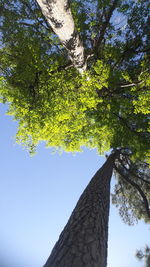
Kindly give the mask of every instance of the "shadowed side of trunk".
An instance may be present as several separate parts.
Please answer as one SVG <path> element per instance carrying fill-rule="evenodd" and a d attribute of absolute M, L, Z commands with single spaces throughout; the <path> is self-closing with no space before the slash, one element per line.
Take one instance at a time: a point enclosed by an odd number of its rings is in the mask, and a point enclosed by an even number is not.
<path fill-rule="evenodd" d="M 112 174 L 114 163 L 115 158 L 115 154 L 111 154 L 108 158 L 104 165 L 100 168 L 91 180 L 81 196 L 67 224 L 61 234 L 58 240 L 53 249 L 51 254 L 46 263 L 44 267 L 100 267 L 106 267 L 107 263 L 107 251 L 108 229 L 109 208 L 110 204 L 110 182 Z"/>

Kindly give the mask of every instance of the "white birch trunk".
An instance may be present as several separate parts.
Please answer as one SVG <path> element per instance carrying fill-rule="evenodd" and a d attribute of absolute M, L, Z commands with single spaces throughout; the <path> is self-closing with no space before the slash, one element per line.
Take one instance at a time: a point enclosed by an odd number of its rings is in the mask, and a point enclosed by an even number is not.
<path fill-rule="evenodd" d="M 83 45 L 79 37 L 79 35 L 76 29 L 75 30 L 75 26 L 68 0 L 36 0 L 40 7 L 42 12 L 48 23 L 59 38 L 64 47 L 67 49 L 70 58 L 73 64 L 76 68 L 81 74 L 86 70 L 86 62 L 84 54 L 84 50 Z"/>

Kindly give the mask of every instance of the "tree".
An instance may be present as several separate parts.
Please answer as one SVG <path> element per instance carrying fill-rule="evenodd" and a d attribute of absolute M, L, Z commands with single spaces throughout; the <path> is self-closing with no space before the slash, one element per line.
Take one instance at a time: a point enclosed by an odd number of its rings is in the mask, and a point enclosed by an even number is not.
<path fill-rule="evenodd" d="M 67 49 L 72 62 L 74 63 L 74 65 L 77 69 L 81 73 L 87 69 L 86 60 L 85 61 L 84 50 L 83 45 L 79 37 L 79 35 L 75 27 L 74 21 L 72 15 L 69 2 L 68 0 L 51 1 L 47 2 L 39 0 L 37 0 L 38 3 L 41 8 L 43 14 L 47 21 L 59 38 L 64 47 Z"/>
<path fill-rule="evenodd" d="M 144 250 L 138 250 L 136 254 L 136 257 L 140 260 L 142 260 L 144 257 L 145 261 L 145 267 L 149 267 L 150 265 L 150 248 L 147 246 L 145 246 Z"/>
<path fill-rule="evenodd" d="M 109 207 L 110 203 L 109 199 L 110 197 L 110 182 L 112 174 L 114 162 L 117 153 L 110 155 L 105 164 L 97 172 L 91 180 L 89 184 L 84 191 L 79 200 L 68 222 L 60 236 L 58 241 L 53 249 L 51 254 L 45 265 L 45 267 L 64 266 L 99 266 L 101 267 L 106 266 L 107 260 L 107 250 L 108 228 Z"/>
<path fill-rule="evenodd" d="M 117 169 L 119 174 L 124 178 L 130 190 L 125 188 L 126 194 L 127 194 L 133 190 L 134 195 L 133 199 L 128 199 L 129 204 L 124 203 L 121 216 L 125 217 L 127 223 L 131 224 L 131 214 L 133 218 L 137 218 L 138 213 L 138 220 L 142 217 L 150 221 L 150 211 L 148 201 L 150 200 L 149 189 L 145 190 L 141 190 L 141 184 L 143 187 L 145 182 L 141 181 L 138 182 L 142 182 L 139 187 L 137 180 L 135 183 L 132 177 L 130 181 L 129 174 L 124 176 L 124 175 L 120 169 L 117 162 L 125 163 L 125 158 L 129 157 L 129 151 L 125 149 L 121 149 L 115 151 L 110 155 L 105 163 L 96 173 L 82 194 L 70 218 L 53 249 L 44 267 L 57 267 L 55 266 L 63 267 L 70 266 L 74 267 L 78 266 L 82 267 L 87 266 L 102 267 L 106 267 L 107 263 L 107 251 L 108 229 L 110 198 L 110 184 L 113 168 Z M 137 207 L 139 204 L 140 208 L 140 216 Z M 117 204 L 121 204 L 119 200 Z M 149 185 L 150 181 L 148 181 Z M 119 196 L 120 198 L 120 191 Z"/>
<path fill-rule="evenodd" d="M 150 154 L 149 150 L 150 138 L 149 109 L 150 97 L 149 91 L 150 80 L 148 75 L 149 67 L 149 24 L 148 1 L 87 1 L 71 0 L 71 9 L 67 0 L 53 1 L 38 1 L 39 7 L 35 1 L 18 0 L 14 1 L 1 0 L 1 18 L 0 22 L 2 47 L 0 51 L 1 59 L 0 98 L 3 103 L 9 103 L 8 114 L 12 115 L 18 122 L 18 132 L 16 136 L 17 141 L 25 146 L 32 152 L 40 141 L 45 141 L 48 146 L 52 146 L 59 150 L 74 151 L 80 151 L 83 146 L 98 148 L 99 154 L 111 149 L 115 150 L 126 148 L 124 153 L 115 159 L 115 166 L 117 182 L 113 198 L 113 202 L 120 207 L 120 214 L 127 223 L 131 224 L 133 220 L 143 218 L 147 221 L 149 220 L 149 170 L 148 166 Z M 103 258 L 102 262 L 106 265 L 106 259 Z M 69 21 L 69 27 L 66 26 Z"/>
<path fill-rule="evenodd" d="M 6 0 L 2 0 L 1 24 L 2 40 L 3 46 L 1 50 L 1 101 L 10 103 L 9 114 L 14 116 L 19 124 L 16 140 L 32 150 L 41 140 L 45 140 L 48 146 L 69 151 L 79 151 L 83 145 L 90 147 L 97 147 L 100 153 L 107 151 L 111 148 L 122 147 L 129 147 L 134 151 L 136 156 L 140 159 L 149 157 L 149 120 L 148 111 L 149 107 L 148 50 L 148 14 L 147 1 L 127 5 L 123 2 L 116 7 L 117 16 L 122 16 L 127 23 L 125 30 L 116 27 L 115 17 L 110 20 L 115 6 L 109 3 L 93 1 L 92 6 L 85 1 L 72 1 L 72 8 L 76 26 L 80 31 L 85 51 L 87 70 L 82 77 L 75 69 L 67 55 L 66 51 L 53 31 L 48 25 L 35 1 L 16 1 L 11 4 Z M 140 29 L 140 36 L 135 26 L 137 21 Z M 144 21 L 139 11 L 143 9 Z M 137 46 L 134 52 L 135 42 Z"/>

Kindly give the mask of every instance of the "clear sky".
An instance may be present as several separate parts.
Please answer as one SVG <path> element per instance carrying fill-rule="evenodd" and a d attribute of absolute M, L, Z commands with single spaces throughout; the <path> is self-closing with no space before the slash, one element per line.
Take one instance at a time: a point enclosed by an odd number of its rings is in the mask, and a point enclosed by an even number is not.
<path fill-rule="evenodd" d="M 79 197 L 91 178 L 97 170 L 104 162 L 106 158 L 98 156 L 95 150 L 92 151 L 85 149 L 83 153 L 78 153 L 74 155 L 70 153 L 52 154 L 50 149 L 46 149 L 43 144 L 39 146 L 37 155 L 30 157 L 28 153 L 20 146 L 15 144 L 14 138 L 17 127 L 17 123 L 9 116 L 4 116 L 6 107 L 1 104 L 0 109 L 0 161 L 1 165 L 0 172 L 0 267 L 42 267 L 49 255 L 52 248 L 57 240 L 71 213 Z M 146 243 L 149 244 L 150 236 L 150 227 L 141 222 L 137 225 L 130 227 L 124 224 L 118 215 L 117 209 L 113 206 L 111 208 L 109 226 L 109 246 L 108 267 L 139 267 L 144 265 L 134 257 L 137 248 L 143 247 Z"/>

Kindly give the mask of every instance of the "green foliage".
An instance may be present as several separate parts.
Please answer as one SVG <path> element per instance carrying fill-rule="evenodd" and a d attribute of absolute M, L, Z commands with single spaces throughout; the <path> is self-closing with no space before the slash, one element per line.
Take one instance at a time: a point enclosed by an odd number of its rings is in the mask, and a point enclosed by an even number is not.
<path fill-rule="evenodd" d="M 150 250 L 149 246 L 146 245 L 144 249 L 142 251 L 141 249 L 136 252 L 136 255 L 137 259 L 141 260 L 144 259 L 145 261 L 145 267 L 149 267 L 150 265 Z"/>
<path fill-rule="evenodd" d="M 127 170 L 118 163 L 119 170 L 127 177 L 141 188 L 149 202 L 150 198 L 149 184 L 145 183 L 142 178 L 149 182 L 149 169 L 145 162 L 150 163 L 150 109 L 150 92 L 149 57 L 148 53 L 150 48 L 149 37 L 149 1 L 119 1 L 112 12 L 112 1 L 108 0 L 79 0 L 71 1 L 71 6 L 76 27 L 80 33 L 84 45 L 88 68 L 82 77 L 71 64 L 66 52 L 56 36 L 48 25 L 35 1 L 17 0 L 1 0 L 0 21 L 1 39 L 0 60 L 0 103 L 6 103 L 9 107 L 7 113 L 18 121 L 18 131 L 16 135 L 16 141 L 26 147 L 33 155 L 36 150 L 36 146 L 43 140 L 47 146 L 53 147 L 57 150 L 73 151 L 81 151 L 83 146 L 91 148 L 97 148 L 100 154 L 106 151 L 120 147 L 126 147 L 132 151 L 131 161 L 125 164 Z M 139 219 L 143 219 L 147 222 L 149 221 L 142 198 L 134 187 L 118 174 L 116 174 L 117 182 L 112 198 L 113 202 L 119 209 L 120 214 L 126 223 L 131 224 Z"/>
<path fill-rule="evenodd" d="M 8 114 L 14 117 L 18 122 L 18 130 L 16 140 L 33 152 L 40 141 L 45 141 L 47 146 L 52 146 L 57 149 L 69 151 L 80 151 L 82 146 L 97 147 L 100 154 L 111 148 L 128 147 L 134 152 L 133 160 L 145 159 L 149 161 L 149 136 L 150 132 L 149 117 L 149 66 L 148 49 L 149 45 L 148 36 L 148 1 L 120 1 L 113 15 L 108 19 L 113 1 L 71 1 L 71 6 L 76 26 L 81 35 L 87 56 L 92 53 L 88 60 L 88 70 L 82 78 L 69 62 L 66 52 L 57 38 L 50 29 L 35 1 L 18 0 L 14 1 L 1 0 L 1 16 L 0 25 L 2 46 L 0 52 L 1 61 L 0 66 L 1 75 L 0 82 L 0 101 L 9 104 Z M 103 37 L 98 46 L 97 45 L 101 36 Z M 108 24 L 105 30 L 106 19 Z M 140 16 L 142 10 L 144 17 Z M 117 22 L 123 20 L 124 22 Z"/>
<path fill-rule="evenodd" d="M 137 113 L 150 114 L 150 82 L 149 65 L 149 58 L 147 57 L 146 56 L 142 62 L 141 61 L 142 71 L 138 78 L 139 82 L 141 82 L 139 86 L 139 87 L 141 90 L 141 92 L 139 94 L 137 99 L 133 101 L 134 106 L 135 110 L 134 112 L 137 114 Z M 143 91 L 142 89 L 143 87 Z M 150 129 L 149 130 L 150 132 Z"/>
<path fill-rule="evenodd" d="M 32 74 L 28 78 L 28 82 L 26 85 L 26 79 L 20 82 L 20 77 L 16 76 L 16 72 L 14 70 L 9 81 L 5 88 L 0 88 L 3 95 L 5 91 L 5 97 L 10 104 L 8 114 L 14 116 L 19 122 L 19 126 L 17 136 L 17 141 L 30 148 L 30 146 L 35 145 L 41 140 L 45 140 L 48 146 L 52 146 L 70 151 L 79 150 L 82 145 L 86 145 L 94 148 L 98 140 L 99 139 L 103 141 L 104 129 L 107 129 L 105 125 L 100 129 L 96 129 L 94 121 L 90 113 L 95 111 L 98 103 L 101 103 L 102 99 L 98 98 L 96 91 L 93 91 L 93 85 L 95 82 L 95 87 L 100 89 L 106 82 L 108 74 L 104 67 L 101 71 L 101 75 L 103 75 L 103 80 L 101 80 L 101 84 L 98 83 L 98 77 L 93 77 L 89 81 L 84 77 L 80 77 L 73 68 L 66 71 L 51 73 L 55 70 L 50 69 L 49 71 L 40 74 L 35 84 L 36 72 L 29 72 Z M 108 145 L 105 138 L 105 143 L 102 143 L 103 151 L 109 148 L 109 138 L 108 140 Z M 101 63 L 94 65 L 95 70 L 99 66 L 103 67 Z M 23 76 L 24 78 L 27 70 L 23 67 Z M 17 69 L 22 72 L 20 67 Z M 31 85 L 35 86 L 32 89 Z M 92 133 L 93 138 L 90 137 Z"/>
<path fill-rule="evenodd" d="M 116 180 L 117 178 L 117 183 L 115 186 L 114 191 L 112 195 L 112 203 L 116 205 L 119 209 L 119 213 L 125 223 L 132 225 L 140 219 L 143 219 L 146 223 L 150 223 L 150 218 L 147 213 L 146 208 L 145 202 L 139 191 L 137 190 L 136 186 L 133 186 L 132 182 L 134 182 L 142 191 L 144 195 L 147 199 L 148 203 L 150 202 L 150 170 L 148 164 L 144 162 L 134 162 L 128 159 L 122 161 L 122 163 L 119 161 L 117 164 L 118 169 L 119 167 L 120 172 L 115 172 Z M 128 180 L 132 181 L 131 182 L 130 184 Z"/>

